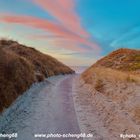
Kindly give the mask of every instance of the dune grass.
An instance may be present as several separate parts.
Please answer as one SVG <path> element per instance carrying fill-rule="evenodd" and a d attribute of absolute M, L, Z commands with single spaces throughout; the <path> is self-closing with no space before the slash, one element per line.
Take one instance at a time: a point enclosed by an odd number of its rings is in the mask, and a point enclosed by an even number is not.
<path fill-rule="evenodd" d="M 65 74 L 69 74 L 74 73 L 74 71 L 54 58 L 48 55 L 46 55 L 38 51 L 33 48 L 27 47 L 24 45 L 22 45 L 15 41 L 2 39 L 4 40 L 0 40 L 0 112 L 5 108 L 7 108 L 14 100 L 31 86 L 34 82 L 38 82 L 42 81 L 46 78 L 54 75 Z"/>
<path fill-rule="evenodd" d="M 119 81 L 122 82 L 131 82 L 140 83 L 140 76 L 138 74 L 134 74 L 130 72 L 125 72 L 121 71 L 108 68 L 101 67 L 97 67 L 95 68 L 93 67 L 89 69 L 82 74 L 82 77 L 87 84 L 91 84 L 96 82 L 101 84 L 101 81 L 106 80 L 113 82 Z"/>

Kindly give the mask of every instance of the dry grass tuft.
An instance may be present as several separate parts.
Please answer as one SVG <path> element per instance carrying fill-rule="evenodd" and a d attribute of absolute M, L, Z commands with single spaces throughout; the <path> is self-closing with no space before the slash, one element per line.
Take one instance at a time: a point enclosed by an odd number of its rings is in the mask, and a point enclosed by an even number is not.
<path fill-rule="evenodd" d="M 8 52 L 3 52 L 3 55 L 0 54 L 0 90 L 0 111 L 4 110 L 3 109 L 8 107 L 14 99 L 18 97 L 18 95 L 22 94 L 35 80 L 34 79 L 34 72 L 32 66 L 29 62 L 28 62 L 22 58 L 19 57 L 15 54 Z"/>
<path fill-rule="evenodd" d="M 115 83 L 115 82 L 119 81 L 122 82 L 131 82 L 140 83 L 140 77 L 139 75 L 133 74 L 129 72 L 124 72 L 116 70 L 115 70 L 108 68 L 101 67 L 97 67 L 95 68 L 93 67 L 89 69 L 82 74 L 82 77 L 87 84 L 90 84 L 95 83 L 96 79 L 98 79 L 98 78 L 103 80 L 104 79 Z"/>
<path fill-rule="evenodd" d="M 97 91 L 102 92 L 104 85 L 103 81 L 101 79 L 97 79 L 94 87 Z"/>

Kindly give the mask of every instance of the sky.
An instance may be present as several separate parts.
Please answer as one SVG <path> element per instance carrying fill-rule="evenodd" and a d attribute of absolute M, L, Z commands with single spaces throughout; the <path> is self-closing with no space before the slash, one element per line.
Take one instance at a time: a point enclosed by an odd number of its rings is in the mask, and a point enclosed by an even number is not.
<path fill-rule="evenodd" d="M 50 55 L 56 58 L 66 64 L 72 66 L 88 66 L 96 62 L 97 60 L 106 55 L 114 50 L 124 47 L 134 49 L 140 49 L 140 0 L 0 0 L 0 38 L 6 38 L 15 40 L 21 43 L 35 48 L 42 52 Z"/>

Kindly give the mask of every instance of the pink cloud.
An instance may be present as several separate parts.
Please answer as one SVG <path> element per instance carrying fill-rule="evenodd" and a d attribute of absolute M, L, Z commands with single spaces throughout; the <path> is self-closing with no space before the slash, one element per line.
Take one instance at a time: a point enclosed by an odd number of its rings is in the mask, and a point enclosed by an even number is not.
<path fill-rule="evenodd" d="M 75 1 L 73 0 L 32 0 L 33 2 L 34 3 L 42 8 L 48 12 L 54 17 L 66 28 L 77 34 L 87 38 L 89 37 L 89 34 L 82 28 L 84 27 L 81 27 L 80 19 L 76 12 L 75 11 Z"/>
<path fill-rule="evenodd" d="M 49 32 L 57 36 L 59 36 L 65 39 L 73 41 L 79 44 L 83 44 L 84 45 L 89 46 L 89 49 L 95 49 L 97 53 L 98 50 L 99 52 L 99 47 L 95 44 L 89 41 L 85 38 L 78 35 L 68 30 L 61 25 L 59 24 L 57 24 L 51 21 L 38 18 L 30 16 L 25 16 L 21 15 L 23 16 L 13 15 L 0 15 L 0 22 L 8 23 L 19 24 L 25 26 L 29 26 L 34 28 L 43 30 L 44 31 Z M 72 50 L 74 48 L 68 48 Z M 64 47 L 66 46 L 61 46 Z M 78 45 L 77 47 L 79 47 Z"/>

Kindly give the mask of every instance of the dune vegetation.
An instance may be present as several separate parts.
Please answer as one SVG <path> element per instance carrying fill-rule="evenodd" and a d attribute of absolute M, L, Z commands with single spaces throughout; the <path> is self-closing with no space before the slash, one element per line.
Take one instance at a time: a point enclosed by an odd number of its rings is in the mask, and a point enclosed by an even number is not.
<path fill-rule="evenodd" d="M 38 82 L 42 81 L 46 78 L 52 76 L 62 74 L 71 74 L 75 72 L 67 66 L 50 56 L 42 53 L 38 51 L 33 48 L 20 44 L 19 43 L 15 41 L 2 39 L 1 41 L 0 39 L 0 112 L 5 108 L 9 107 L 9 106 L 14 100 L 31 86 L 34 82 Z"/>
<path fill-rule="evenodd" d="M 119 49 L 115 51 L 114 51 L 108 55 L 104 57 L 98 61 L 94 64 L 93 63 L 92 67 L 97 66 L 95 67 L 100 66 L 101 66 L 105 67 L 119 70 L 123 71 L 136 72 L 140 72 L 140 50 L 136 50 L 130 49 L 123 48 Z"/>
<path fill-rule="evenodd" d="M 117 140 L 121 139 L 119 134 L 139 134 L 140 118 L 140 101 L 139 103 L 140 97 L 139 93 L 140 89 L 140 51 L 138 50 L 124 49 L 120 49 L 118 50 L 113 52 L 107 56 L 98 61 L 94 64 L 81 75 L 80 80 L 80 88 L 85 87 L 81 91 L 79 96 L 83 98 L 84 98 L 88 95 L 90 97 L 91 101 L 92 107 L 97 109 L 96 110 L 98 115 L 98 117 L 103 124 L 103 128 L 104 128 L 113 136 L 107 139 L 111 139 Z"/>

